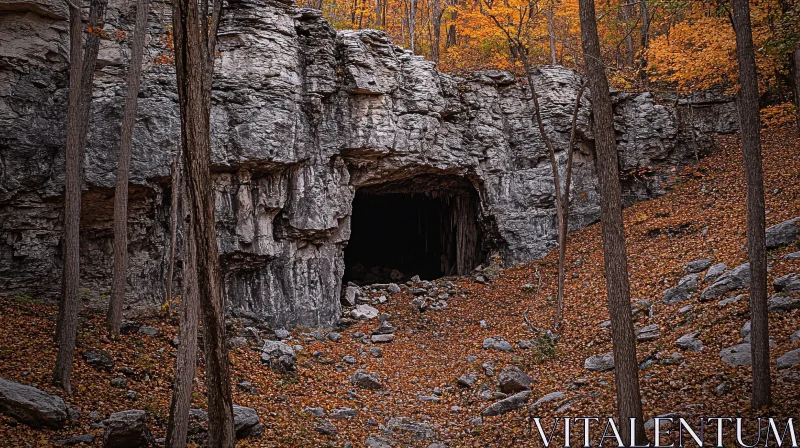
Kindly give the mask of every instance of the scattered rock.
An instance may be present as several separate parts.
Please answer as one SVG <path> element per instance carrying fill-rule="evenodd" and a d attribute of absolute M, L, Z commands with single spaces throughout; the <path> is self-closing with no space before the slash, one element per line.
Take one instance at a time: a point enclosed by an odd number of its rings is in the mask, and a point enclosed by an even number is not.
<path fill-rule="evenodd" d="M 730 392 L 731 388 L 731 384 L 728 382 L 723 382 L 716 386 L 715 391 L 716 394 L 722 396 L 722 395 L 726 395 Z"/>
<path fill-rule="evenodd" d="M 257 437 L 261 435 L 263 431 L 263 425 L 259 423 L 261 422 L 255 409 L 234 404 L 233 409 L 234 425 L 235 435 L 237 439 L 241 439 L 251 437 Z"/>
<path fill-rule="evenodd" d="M 105 428 L 103 436 L 103 446 L 107 447 L 122 448 L 130 448 L 147 447 L 154 441 L 147 425 L 147 416 L 144 410 L 127 410 L 111 414 L 103 423 Z"/>
<path fill-rule="evenodd" d="M 293 348 L 284 342 L 266 340 L 261 350 L 261 362 L 278 371 L 289 371 L 294 370 L 296 361 L 296 354 Z"/>
<path fill-rule="evenodd" d="M 606 320 L 599 324 L 600 327 L 605 329 L 606 328 L 610 328 L 611 324 L 611 322 L 610 320 Z"/>
<path fill-rule="evenodd" d="M 793 333 L 790 337 L 790 338 L 793 343 L 798 343 L 796 342 L 800 341 L 800 330 L 797 330 L 797 331 Z"/>
<path fill-rule="evenodd" d="M 727 267 L 727 263 L 719 263 L 712 266 L 707 270 L 703 280 L 706 283 L 713 283 L 726 271 Z"/>
<path fill-rule="evenodd" d="M 152 337 L 156 337 L 159 333 L 159 329 L 154 327 L 146 326 L 142 326 L 138 328 L 138 333 L 146 335 Z"/>
<path fill-rule="evenodd" d="M 378 328 L 373 331 L 371 335 L 382 335 L 391 334 L 395 332 L 396 331 L 396 327 L 392 326 L 388 321 L 382 321 Z"/>
<path fill-rule="evenodd" d="M 60 429 L 65 425 L 68 419 L 67 407 L 61 397 L 49 394 L 34 387 L 14 382 L 0 377 L 0 412 L 13 418 L 34 428 L 40 428 L 44 426 L 54 429 Z"/>
<path fill-rule="evenodd" d="M 591 371 L 595 371 L 600 372 L 610 370 L 614 368 L 614 359 L 612 353 L 606 353 L 593 356 L 586 358 L 585 363 L 585 369 Z"/>
<path fill-rule="evenodd" d="M 393 448 L 390 440 L 384 437 L 374 434 L 369 436 L 364 445 L 368 448 Z"/>
<path fill-rule="evenodd" d="M 97 370 L 101 370 L 110 371 L 114 366 L 115 362 L 104 352 L 99 351 L 95 350 L 88 350 L 81 353 L 87 363 L 92 367 Z"/>
<path fill-rule="evenodd" d="M 749 343 L 744 343 L 720 350 L 719 355 L 723 362 L 731 366 L 744 366 L 752 364 L 751 347 Z"/>
<path fill-rule="evenodd" d="M 132 334 L 137 332 L 141 325 L 136 321 L 124 319 L 121 323 L 120 330 L 120 334 Z"/>
<path fill-rule="evenodd" d="M 478 376 L 474 373 L 469 373 L 459 377 L 457 380 L 457 385 L 464 387 L 472 387 L 477 380 Z"/>
<path fill-rule="evenodd" d="M 341 305 L 348 307 L 352 307 L 356 305 L 356 300 L 359 289 L 357 286 L 347 286 L 341 297 Z"/>
<path fill-rule="evenodd" d="M 774 312 L 779 313 L 793 310 L 794 309 L 800 308 L 800 299 L 785 295 L 781 294 L 773 294 L 768 301 L 768 312 Z"/>
<path fill-rule="evenodd" d="M 709 268 L 713 263 L 713 258 L 702 258 L 704 259 L 699 259 L 692 261 L 685 266 L 684 270 L 689 273 L 699 273 Z"/>
<path fill-rule="evenodd" d="M 772 282 L 776 292 L 800 292 L 800 274 L 795 273 L 791 273 L 778 278 L 777 278 Z"/>
<path fill-rule="evenodd" d="M 483 349 L 493 349 L 501 351 L 512 351 L 513 349 L 512 345 L 508 342 L 503 339 L 499 338 L 485 338 L 482 344 Z"/>
<path fill-rule="evenodd" d="M 702 341 L 696 338 L 698 332 L 693 332 L 684 335 L 677 339 L 675 344 L 678 348 L 689 351 L 694 352 L 698 352 L 702 351 L 704 347 Z"/>
<path fill-rule="evenodd" d="M 391 294 L 397 294 L 401 292 L 401 291 L 400 287 L 396 284 L 394 283 L 390 283 L 387 288 L 387 291 Z"/>
<path fill-rule="evenodd" d="M 485 408 L 480 414 L 485 417 L 501 415 L 524 407 L 530 391 L 523 391 L 516 394 L 496 402 Z"/>
<path fill-rule="evenodd" d="M 494 369 L 496 362 L 494 361 L 487 361 L 483 363 L 482 362 L 482 367 L 486 375 L 490 377 L 494 375 Z"/>
<path fill-rule="evenodd" d="M 718 303 L 719 306 L 725 306 L 729 304 L 737 302 L 743 297 L 744 297 L 744 294 L 740 294 L 738 295 L 720 300 Z"/>
<path fill-rule="evenodd" d="M 368 350 L 371 355 L 376 358 L 382 358 L 382 349 L 378 347 L 370 347 Z"/>
<path fill-rule="evenodd" d="M 337 342 L 341 340 L 342 339 L 342 335 L 340 333 L 334 332 L 329 332 L 327 335 L 327 339 L 328 339 L 333 342 Z"/>
<path fill-rule="evenodd" d="M 56 445 L 69 446 L 85 444 L 88 445 L 92 445 L 96 437 L 94 434 L 87 434 L 83 435 L 77 436 L 66 439 L 58 440 L 54 442 Z"/>
<path fill-rule="evenodd" d="M 387 343 L 392 342 L 394 338 L 394 334 L 378 334 L 371 336 L 370 340 L 374 343 Z"/>
<path fill-rule="evenodd" d="M 650 301 L 642 299 L 637 299 L 633 298 L 631 303 L 632 315 L 633 317 L 642 316 L 647 316 L 651 314 L 652 304 Z"/>
<path fill-rule="evenodd" d="M 439 403 L 442 399 L 438 396 L 434 395 L 421 395 L 417 397 L 420 401 L 427 402 Z"/>
<path fill-rule="evenodd" d="M 729 271 L 720 276 L 715 282 L 703 290 L 700 297 L 701 302 L 715 299 L 731 291 L 744 288 L 750 286 L 750 270 L 749 263 L 744 263 Z"/>
<path fill-rule="evenodd" d="M 565 392 L 553 392 L 545 395 L 539 399 L 532 405 L 531 405 L 530 409 L 536 408 L 545 403 L 556 400 L 559 400 L 565 397 Z"/>
<path fill-rule="evenodd" d="M 783 258 L 787 260 L 800 260 L 800 251 L 798 251 L 796 252 L 790 253 L 785 255 Z"/>
<path fill-rule="evenodd" d="M 289 331 L 285 329 L 278 329 L 274 331 L 275 337 L 276 337 L 281 340 L 290 339 L 291 335 Z"/>
<path fill-rule="evenodd" d="M 343 407 L 332 410 L 330 414 L 332 419 L 343 420 L 349 420 L 359 415 L 359 411 L 355 409 L 347 407 Z"/>
<path fill-rule="evenodd" d="M 315 417 L 321 417 L 325 415 L 325 410 L 321 407 L 307 407 L 302 410 L 303 413 L 309 414 Z"/>
<path fill-rule="evenodd" d="M 351 356 L 348 355 L 343 357 L 342 361 L 348 364 L 355 364 L 357 363 L 357 359 L 355 357 Z"/>
<path fill-rule="evenodd" d="M 389 419 L 386 424 L 385 431 L 387 436 L 396 435 L 405 438 L 409 438 L 413 442 L 417 442 L 435 439 L 437 435 L 436 429 L 430 424 L 413 420 L 407 417 L 395 417 Z"/>
<path fill-rule="evenodd" d="M 781 356 L 776 360 L 777 368 L 780 370 L 790 368 L 796 365 L 800 364 L 800 349 L 797 349 L 790 351 Z"/>
<path fill-rule="evenodd" d="M 244 337 L 235 337 L 227 340 L 227 345 L 231 348 L 235 347 L 244 346 L 248 344 L 248 339 Z"/>
<path fill-rule="evenodd" d="M 357 305 L 354 309 L 350 311 L 350 316 L 355 319 L 364 320 L 369 320 L 377 317 L 379 312 L 376 308 L 368 305 Z"/>
<path fill-rule="evenodd" d="M 373 373 L 367 373 L 366 371 L 359 369 L 349 378 L 352 383 L 357 386 L 364 389 L 378 390 L 383 388 L 383 386 L 379 379 L 377 374 Z"/>
<path fill-rule="evenodd" d="M 663 294 L 662 301 L 668 303 L 675 303 L 689 299 L 694 292 L 698 290 L 698 285 L 697 281 L 699 277 L 699 273 L 697 273 L 687 275 L 680 279 L 677 286 L 667 289 Z"/>
<path fill-rule="evenodd" d="M 110 385 L 113 387 L 118 388 L 127 388 L 127 378 L 123 377 L 118 377 L 120 378 L 115 378 L 110 381 Z"/>
<path fill-rule="evenodd" d="M 419 297 L 412 300 L 411 305 L 415 307 L 419 312 L 424 312 L 426 311 L 428 307 L 428 303 L 427 302 L 424 298 L 419 298 Z"/>
<path fill-rule="evenodd" d="M 338 429 L 331 421 L 327 420 L 321 420 L 314 428 L 315 431 L 322 435 L 338 435 Z"/>
<path fill-rule="evenodd" d="M 660 328 L 658 324 L 652 324 L 641 328 L 636 331 L 636 338 L 638 342 L 642 342 L 651 341 L 657 339 L 660 335 Z"/>
<path fill-rule="evenodd" d="M 508 366 L 500 374 L 498 378 L 498 383 L 500 390 L 507 394 L 511 394 L 526 390 L 530 390 L 532 379 L 524 372 L 515 366 Z"/>
<path fill-rule="evenodd" d="M 800 217 L 796 217 L 767 228 L 765 233 L 766 239 L 766 244 L 767 250 L 789 244 L 800 238 Z"/>

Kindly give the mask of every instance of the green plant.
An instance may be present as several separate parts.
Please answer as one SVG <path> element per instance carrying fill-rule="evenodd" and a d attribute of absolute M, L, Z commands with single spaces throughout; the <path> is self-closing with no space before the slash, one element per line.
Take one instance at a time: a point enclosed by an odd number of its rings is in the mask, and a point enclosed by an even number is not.
<path fill-rule="evenodd" d="M 18 303 L 24 305 L 38 304 L 42 301 L 38 299 L 33 299 L 30 295 L 26 293 L 27 294 L 23 294 L 15 296 L 12 298 Z"/>

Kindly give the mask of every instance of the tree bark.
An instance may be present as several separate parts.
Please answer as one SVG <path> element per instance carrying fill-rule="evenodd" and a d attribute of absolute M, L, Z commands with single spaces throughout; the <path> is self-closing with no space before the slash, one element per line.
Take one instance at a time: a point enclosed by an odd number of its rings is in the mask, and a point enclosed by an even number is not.
<path fill-rule="evenodd" d="M 613 122 L 613 114 L 608 83 L 602 59 L 597 29 L 594 0 L 579 0 L 582 45 L 593 109 L 593 127 L 595 139 L 596 162 L 600 196 L 602 233 L 608 302 L 612 325 L 613 351 L 615 363 L 615 381 L 617 396 L 618 416 L 622 434 L 627 438 L 631 435 L 630 418 L 636 418 L 635 432 L 636 442 L 647 441 L 643 426 L 641 397 L 639 388 L 635 338 L 631 315 L 630 294 L 618 167 L 618 159 Z"/>
<path fill-rule="evenodd" d="M 549 38 L 549 48 L 551 60 L 551 65 L 557 65 L 556 45 L 554 33 L 554 6 L 551 0 L 551 3 L 546 15 L 547 17 L 548 32 Z"/>
<path fill-rule="evenodd" d="M 640 43 L 641 47 L 641 60 L 639 69 L 640 79 L 646 83 L 647 79 L 646 69 L 647 65 L 646 53 L 649 43 L 649 30 L 650 22 L 649 13 L 646 0 L 640 0 L 640 11 L 642 24 L 641 27 Z"/>
<path fill-rule="evenodd" d="M 198 294 L 195 238 L 192 234 L 191 217 L 187 215 L 184 221 L 183 281 L 183 294 L 181 303 L 179 337 L 175 374 L 166 439 L 166 447 L 171 448 L 185 448 L 187 444 L 188 421 L 193 383 L 196 372 L 196 356 L 198 345 L 197 339 L 199 306 L 198 301 Z"/>
<path fill-rule="evenodd" d="M 621 15 L 625 26 L 625 40 L 626 52 L 624 60 L 626 66 L 631 67 L 633 66 L 634 58 L 634 52 L 633 39 L 631 27 L 631 5 L 628 0 L 620 0 Z"/>
<path fill-rule="evenodd" d="M 733 21 L 736 38 L 740 89 L 737 96 L 747 192 L 747 244 L 751 274 L 750 295 L 751 327 L 751 348 L 753 364 L 753 386 L 751 405 L 755 410 L 769 405 L 771 401 L 770 380 L 766 259 L 764 193 L 760 137 L 760 127 L 757 74 L 752 36 L 749 4 L 748 0 L 733 0 Z"/>
<path fill-rule="evenodd" d="M 202 16 L 198 12 L 197 3 L 193 0 L 176 0 L 173 15 L 174 43 L 178 93 L 181 121 L 181 141 L 184 165 L 184 176 L 187 187 L 186 208 L 191 215 L 192 234 L 196 244 L 197 258 L 198 293 L 204 327 L 204 343 L 206 363 L 209 422 L 209 445 L 221 448 L 232 448 L 234 444 L 232 397 L 224 324 L 224 307 L 214 215 L 214 196 L 211 185 L 210 164 L 210 124 L 211 90 L 217 30 L 219 26 L 222 7 L 222 1 L 214 1 L 210 27 L 206 26 L 207 18 L 204 7 Z"/>
<path fill-rule="evenodd" d="M 166 294 L 164 303 L 168 306 L 173 297 L 173 286 L 175 255 L 175 251 L 177 240 L 177 227 L 178 221 L 177 219 L 180 207 L 179 201 L 181 186 L 180 166 L 179 162 L 181 155 L 180 146 L 171 167 L 171 197 L 170 220 L 170 245 L 168 265 L 168 272 Z"/>
<path fill-rule="evenodd" d="M 432 28 L 431 51 L 431 59 L 438 64 L 440 60 L 441 32 L 441 19 L 443 13 L 441 7 L 441 0 L 432 0 Z"/>
<path fill-rule="evenodd" d="M 81 21 L 81 6 L 68 3 L 70 11 L 70 72 L 66 145 L 65 154 L 64 244 L 64 265 L 62 287 L 62 294 L 56 328 L 56 340 L 58 351 L 53 377 L 53 383 L 71 395 L 71 386 L 70 382 L 77 334 L 77 320 L 79 303 L 78 292 L 80 276 L 80 237 L 81 191 L 83 179 L 83 160 L 87 137 L 94 71 L 99 47 L 99 36 L 89 32 L 85 49 L 82 44 L 83 27 Z M 101 27 L 107 0 L 91 0 L 89 24 L 92 28 Z"/>
<path fill-rule="evenodd" d="M 791 53 L 791 79 L 793 87 L 793 93 L 796 112 L 796 127 L 799 136 L 800 134 L 800 46 Z"/>
<path fill-rule="evenodd" d="M 416 24 L 416 20 L 417 0 L 409 0 L 409 11 L 408 15 L 409 31 L 409 37 L 410 49 L 412 53 L 415 53 L 415 40 Z"/>
<path fill-rule="evenodd" d="M 127 215 L 129 175 L 132 144 L 141 74 L 144 44 L 147 31 L 147 20 L 149 9 L 149 0 L 139 0 L 137 9 L 132 47 L 132 55 L 128 73 L 126 101 L 124 106 L 121 129 L 120 148 L 115 191 L 114 214 L 114 232 L 113 249 L 114 253 L 112 286 L 112 290 L 107 314 L 106 327 L 111 336 L 115 337 L 119 336 L 126 288 L 128 259 L 127 236 Z"/>

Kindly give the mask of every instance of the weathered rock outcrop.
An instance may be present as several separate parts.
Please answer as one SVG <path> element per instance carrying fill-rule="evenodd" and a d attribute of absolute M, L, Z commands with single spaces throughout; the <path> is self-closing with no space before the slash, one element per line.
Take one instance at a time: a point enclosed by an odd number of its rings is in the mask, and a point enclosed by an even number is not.
<path fill-rule="evenodd" d="M 396 47 L 379 31 L 334 31 L 316 10 L 293 8 L 292 2 L 276 0 L 230 0 L 221 29 L 213 97 L 213 164 L 217 227 L 227 303 L 233 314 L 283 327 L 332 324 L 339 317 L 345 246 L 349 242 L 353 197 L 360 188 L 378 188 L 436 195 L 456 184 L 436 180 L 457 179 L 479 199 L 474 218 L 484 234 L 479 253 L 500 255 L 506 265 L 541 257 L 555 246 L 554 188 L 545 146 L 533 123 L 526 88 L 507 72 L 487 71 L 465 79 L 436 72 L 434 64 Z M 26 294 L 52 300 L 59 296 L 61 275 L 62 202 L 68 55 L 67 9 L 61 0 L 23 0 L 0 3 L 0 295 Z M 169 199 L 169 166 L 178 145 L 178 118 L 173 68 L 150 61 L 144 75 L 134 136 L 129 213 L 130 270 L 127 307 L 133 310 L 158 304 L 165 288 Z M 650 94 L 614 93 L 616 122 L 623 175 L 651 166 L 651 174 L 624 178 L 625 198 L 629 202 L 663 194 L 667 177 L 657 167 L 686 164 L 711 146 L 708 135 L 736 129 L 733 104 L 711 97 L 693 100 L 693 126 L 688 124 L 685 102 L 669 100 L 662 106 Z M 82 295 L 87 306 L 104 306 L 110 284 L 113 192 L 129 41 L 102 40 L 85 166 L 81 245 Z M 560 152 L 558 158 L 563 168 L 573 103 L 580 80 L 576 73 L 557 67 L 543 67 L 535 77 L 547 129 Z M 593 170 L 589 96 L 585 94 L 578 120 L 580 147 L 575 159 L 571 227 L 578 228 L 597 220 L 599 207 Z M 150 16 L 148 54 L 153 59 L 165 53 L 164 39 L 170 8 L 167 2 L 156 0 Z M 111 0 L 105 23 L 109 36 L 132 27 L 133 6 L 126 2 Z"/>

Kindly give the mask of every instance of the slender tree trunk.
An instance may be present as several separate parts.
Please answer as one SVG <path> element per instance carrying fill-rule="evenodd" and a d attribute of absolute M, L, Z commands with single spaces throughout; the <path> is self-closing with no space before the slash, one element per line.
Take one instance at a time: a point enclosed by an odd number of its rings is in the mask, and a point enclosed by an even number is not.
<path fill-rule="evenodd" d="M 585 87 L 583 82 L 578 91 L 572 117 L 571 132 L 567 155 L 564 189 L 561 198 L 562 202 L 560 207 L 561 211 L 561 218 L 559 222 L 558 237 L 559 250 L 558 265 L 558 280 L 557 303 L 557 310 L 554 325 L 556 331 L 560 328 L 563 321 L 563 312 L 565 289 L 565 256 L 567 240 L 569 214 L 572 165 L 577 127 L 577 121 L 580 103 Z M 561 188 L 557 184 L 556 188 Z"/>
<path fill-rule="evenodd" d="M 769 405 L 771 401 L 770 380 L 766 260 L 764 194 L 760 137 L 760 125 L 757 76 L 751 28 L 750 12 L 748 0 L 733 0 L 733 19 L 736 38 L 740 89 L 737 96 L 740 121 L 742 149 L 743 153 L 747 193 L 747 243 L 751 275 L 750 294 L 751 324 L 751 348 L 753 363 L 753 387 L 751 405 L 755 410 Z"/>
<path fill-rule="evenodd" d="M 168 272 L 166 294 L 164 303 L 168 305 L 173 297 L 173 287 L 175 256 L 175 251 L 177 240 L 177 219 L 180 206 L 179 202 L 181 186 L 180 166 L 179 162 L 181 155 L 180 146 L 171 165 L 171 197 L 170 220 L 170 247 L 168 265 Z"/>
<path fill-rule="evenodd" d="M 626 52 L 624 60 L 627 67 L 632 67 L 634 62 L 634 52 L 632 30 L 630 30 L 631 24 L 631 8 L 629 0 L 620 0 L 620 11 L 625 28 L 625 42 Z"/>
<path fill-rule="evenodd" d="M 799 136 L 800 134 L 800 46 L 791 53 L 791 79 L 793 86 L 794 101 L 796 110 L 796 127 Z"/>
<path fill-rule="evenodd" d="M 647 75 L 646 70 L 647 64 L 646 53 L 649 43 L 649 31 L 650 21 L 648 8 L 646 0 L 640 0 L 640 11 L 642 24 L 641 27 L 640 43 L 641 47 L 641 58 L 639 70 L 640 79 L 645 83 L 647 82 Z"/>
<path fill-rule="evenodd" d="M 410 51 L 415 54 L 415 40 L 416 24 L 416 20 L 417 0 L 409 0 L 410 4 L 408 18 L 409 26 Z"/>
<path fill-rule="evenodd" d="M 177 83 L 181 118 L 181 139 L 187 195 L 186 207 L 192 218 L 192 234 L 196 244 L 197 281 L 199 301 L 203 317 L 209 421 L 209 445 L 217 448 L 232 448 L 234 444 L 232 397 L 227 349 L 225 342 L 224 307 L 214 215 L 214 196 L 211 185 L 210 164 L 211 145 L 210 132 L 211 90 L 216 39 L 222 8 L 222 1 L 214 1 L 210 27 L 206 26 L 207 20 L 205 13 L 200 16 L 195 0 L 176 0 L 173 21 Z"/>
<path fill-rule="evenodd" d="M 617 396 L 618 416 L 622 434 L 627 439 L 631 433 L 630 418 L 636 418 L 635 433 L 637 443 L 647 441 L 643 426 L 641 397 L 639 388 L 635 338 L 631 315 L 630 295 L 620 186 L 618 172 L 618 160 L 613 122 L 613 113 L 608 84 L 602 59 L 597 29 L 594 0 L 579 0 L 582 45 L 593 109 L 593 125 L 596 149 L 597 171 L 600 194 L 602 231 L 607 294 L 612 325 L 613 351 L 615 363 L 615 381 Z"/>
<path fill-rule="evenodd" d="M 557 64 L 556 43 L 554 33 L 554 6 L 551 0 L 550 6 L 547 12 L 547 20 L 549 40 L 549 46 L 551 61 L 552 66 Z"/>
<path fill-rule="evenodd" d="M 192 234 L 191 216 L 187 216 L 184 222 L 183 278 L 183 294 L 181 303 L 179 337 L 180 343 L 178 349 L 175 374 L 166 439 L 166 447 L 171 448 L 185 448 L 187 444 L 188 421 L 193 383 L 196 372 L 196 356 L 198 345 L 197 338 L 199 313 L 195 238 Z"/>
<path fill-rule="evenodd" d="M 87 137 L 94 71 L 99 47 L 99 37 L 93 33 L 88 34 L 85 50 L 82 45 L 83 29 L 79 5 L 70 5 L 70 72 L 67 127 L 67 139 L 65 153 L 64 244 L 64 268 L 62 284 L 62 297 L 60 302 L 56 330 L 56 340 L 58 351 L 53 377 L 54 383 L 71 395 L 71 386 L 70 382 L 77 334 L 77 321 L 79 302 L 78 294 L 80 275 L 80 236 L 81 190 L 83 178 L 83 161 Z M 101 27 L 107 0 L 92 0 L 90 8 L 90 18 L 89 23 L 91 27 Z"/>
<path fill-rule="evenodd" d="M 441 0 L 432 0 L 432 28 L 431 51 L 431 59 L 438 64 L 440 60 L 441 32 L 441 19 L 443 13 L 441 7 Z"/>
<path fill-rule="evenodd" d="M 144 44 L 147 31 L 147 20 L 149 9 L 149 0 L 139 0 L 137 9 L 132 47 L 132 55 L 128 73 L 126 101 L 124 106 L 121 130 L 120 149 L 115 192 L 114 215 L 114 238 L 113 245 L 114 257 L 112 287 L 112 291 L 107 314 L 106 327 L 111 336 L 115 337 L 119 336 L 126 288 L 128 259 L 127 236 L 127 216 L 129 175 L 132 144 L 141 74 Z"/>

